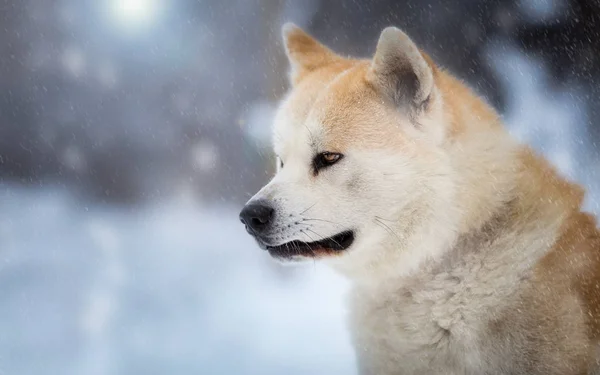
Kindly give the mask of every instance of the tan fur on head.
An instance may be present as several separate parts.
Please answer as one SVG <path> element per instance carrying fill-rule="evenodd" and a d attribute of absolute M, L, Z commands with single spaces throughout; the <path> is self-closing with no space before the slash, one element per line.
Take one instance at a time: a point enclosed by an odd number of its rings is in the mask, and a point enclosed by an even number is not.
<path fill-rule="evenodd" d="M 281 104 L 274 121 L 274 148 L 280 162 L 276 176 L 248 202 L 266 202 L 274 208 L 269 231 L 260 238 L 274 248 L 316 242 L 315 252 L 296 256 L 287 260 L 322 259 L 351 280 L 351 326 L 361 375 L 430 374 L 492 374 L 579 375 L 600 373 L 600 234 L 592 217 L 581 212 L 582 189 L 562 178 L 546 161 L 512 139 L 502 125 L 497 112 L 452 75 L 439 68 L 403 31 L 387 27 L 382 33 L 373 59 L 344 59 L 295 26 L 286 25 L 283 35 L 292 71 L 293 88 Z M 321 251 L 324 242 L 350 230 L 354 240 L 345 249 Z M 319 170 L 314 167 L 323 153 L 341 154 L 338 162 Z"/>

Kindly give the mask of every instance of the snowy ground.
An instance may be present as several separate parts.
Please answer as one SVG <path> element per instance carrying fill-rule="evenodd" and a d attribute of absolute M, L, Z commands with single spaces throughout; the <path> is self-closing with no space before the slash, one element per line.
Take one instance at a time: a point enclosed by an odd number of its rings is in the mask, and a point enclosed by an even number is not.
<path fill-rule="evenodd" d="M 252 243 L 239 223 L 235 209 L 217 209 L 186 203 L 150 207 L 139 211 L 116 210 L 104 207 L 85 207 L 63 190 L 51 189 L 26 191 L 0 185 L 0 374 L 76 374 L 80 375 L 103 374 L 353 374 L 355 365 L 344 322 L 342 298 L 345 282 L 325 269 L 310 266 L 299 272 L 282 272 Z"/>

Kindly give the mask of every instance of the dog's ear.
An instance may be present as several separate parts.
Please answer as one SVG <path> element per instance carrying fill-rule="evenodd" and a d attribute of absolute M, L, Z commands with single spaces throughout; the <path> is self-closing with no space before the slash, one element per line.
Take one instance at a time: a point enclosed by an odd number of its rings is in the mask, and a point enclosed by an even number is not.
<path fill-rule="evenodd" d="M 434 84 L 435 67 L 429 57 L 422 53 L 412 40 L 402 31 L 394 27 L 387 27 L 381 34 L 377 46 L 367 77 L 370 82 L 397 105 L 412 110 L 425 108 L 429 102 L 434 89 Z"/>
<path fill-rule="evenodd" d="M 341 58 L 333 52 L 320 43 L 307 33 L 293 23 L 286 23 L 282 29 L 282 34 L 286 53 L 291 65 L 290 74 L 290 80 L 292 84 L 296 84 L 308 73 L 333 62 Z"/>

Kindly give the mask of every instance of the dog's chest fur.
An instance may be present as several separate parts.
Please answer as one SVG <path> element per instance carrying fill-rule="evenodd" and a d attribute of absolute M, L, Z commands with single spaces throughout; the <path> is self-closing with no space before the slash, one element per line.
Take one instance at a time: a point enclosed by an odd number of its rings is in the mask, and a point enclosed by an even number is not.
<path fill-rule="evenodd" d="M 550 337 L 558 337 L 561 330 L 568 332 L 571 328 L 538 324 L 536 305 L 541 296 L 535 285 L 535 265 L 551 246 L 556 235 L 559 224 L 539 226 L 534 224 L 522 226 L 518 231 L 504 225 L 507 221 L 495 220 L 496 227 L 482 230 L 475 235 L 465 236 L 457 241 L 455 248 L 441 262 L 425 267 L 415 275 L 398 279 L 388 278 L 369 285 L 356 285 L 351 295 L 351 323 L 361 374 L 537 374 L 540 369 L 549 373 L 561 373 L 569 364 L 553 364 L 557 359 L 545 358 L 530 349 L 534 341 L 544 356 L 549 356 L 563 344 L 548 341 Z M 556 299 L 555 313 L 558 322 L 577 302 Z M 544 305 L 553 297 L 543 295 Z M 546 361 L 548 366 L 539 366 L 539 361 Z M 525 347 L 531 353 L 522 353 Z M 539 325 L 537 329 L 530 326 Z"/>

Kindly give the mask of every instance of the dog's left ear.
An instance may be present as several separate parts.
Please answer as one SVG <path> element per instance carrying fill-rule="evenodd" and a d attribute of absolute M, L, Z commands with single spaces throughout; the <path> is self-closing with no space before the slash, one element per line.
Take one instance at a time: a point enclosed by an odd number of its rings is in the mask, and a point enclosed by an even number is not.
<path fill-rule="evenodd" d="M 435 67 L 429 58 L 421 52 L 414 42 L 402 31 L 394 27 L 388 27 L 382 31 L 367 77 L 370 81 L 398 106 L 412 111 L 426 108 L 434 91 L 434 81 Z"/>
<path fill-rule="evenodd" d="M 292 23 L 286 23 L 282 29 L 282 35 L 286 53 L 291 65 L 290 78 L 291 83 L 295 85 L 304 77 L 309 73 L 334 62 L 339 61 L 341 57 L 315 39 L 299 27 Z"/>

